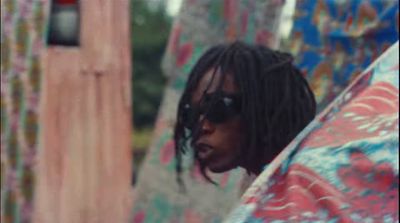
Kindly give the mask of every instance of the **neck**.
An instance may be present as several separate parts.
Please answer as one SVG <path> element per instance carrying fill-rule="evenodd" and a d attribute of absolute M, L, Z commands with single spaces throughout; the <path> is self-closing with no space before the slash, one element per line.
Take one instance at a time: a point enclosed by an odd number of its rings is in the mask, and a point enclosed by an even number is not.
<path fill-rule="evenodd" d="M 257 176 L 264 170 L 265 164 L 266 166 L 269 162 L 266 161 L 262 163 L 263 164 L 257 163 L 256 165 L 253 163 L 248 163 L 243 160 L 239 160 L 238 162 L 240 167 L 244 168 L 247 172 L 249 174 L 253 174 Z"/>
<path fill-rule="evenodd" d="M 263 170 L 263 168 L 250 167 L 243 165 L 240 166 L 245 169 L 250 176 L 251 174 L 254 175 L 258 176 Z"/>

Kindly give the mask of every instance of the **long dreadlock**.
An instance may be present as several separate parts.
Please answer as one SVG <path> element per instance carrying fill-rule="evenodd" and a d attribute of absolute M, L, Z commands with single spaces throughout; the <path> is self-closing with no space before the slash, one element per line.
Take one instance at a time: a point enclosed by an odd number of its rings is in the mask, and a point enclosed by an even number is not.
<path fill-rule="evenodd" d="M 190 102 L 192 95 L 200 80 L 207 71 L 214 69 L 213 77 L 218 69 L 222 77 L 216 91 L 221 91 L 223 82 L 227 73 L 232 74 L 241 99 L 241 108 L 240 115 L 243 122 L 243 133 L 246 139 L 241 148 L 242 161 L 250 170 L 261 170 L 263 166 L 273 160 L 296 135 L 315 117 L 316 109 L 316 104 L 314 96 L 302 73 L 292 63 L 294 58 L 289 54 L 273 50 L 261 45 L 249 45 L 238 41 L 233 43 L 216 45 L 205 52 L 196 63 L 189 75 L 186 87 L 178 104 L 177 121 L 174 132 L 177 180 L 181 185 L 182 163 L 182 155 L 187 151 L 198 136 L 195 132 L 189 135 L 185 129 L 182 116 L 185 103 Z M 210 182 L 214 183 L 206 173 L 206 167 L 199 162 L 202 175 Z"/>

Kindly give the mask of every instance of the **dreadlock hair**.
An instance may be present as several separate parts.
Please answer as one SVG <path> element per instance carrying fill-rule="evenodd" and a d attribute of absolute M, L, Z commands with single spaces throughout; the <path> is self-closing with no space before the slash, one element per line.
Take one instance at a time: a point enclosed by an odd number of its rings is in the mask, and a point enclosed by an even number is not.
<path fill-rule="evenodd" d="M 314 96 L 307 82 L 300 71 L 292 63 L 294 58 L 289 54 L 272 50 L 262 45 L 250 45 L 237 41 L 229 44 L 220 44 L 210 48 L 202 55 L 194 66 L 189 75 L 186 87 L 178 105 L 177 120 L 174 131 L 177 180 L 182 185 L 182 156 L 191 146 L 198 136 L 195 130 L 193 134 L 188 134 L 185 129 L 182 116 L 185 103 L 189 102 L 201 78 L 210 70 L 214 69 L 213 77 L 218 69 L 222 77 L 216 91 L 221 91 L 223 82 L 227 74 L 233 75 L 234 81 L 238 88 L 238 93 L 241 98 L 241 106 L 240 115 L 243 122 L 244 145 L 241 145 L 241 163 L 250 170 L 261 170 L 264 165 L 272 161 L 315 116 L 316 104 Z M 214 183 L 206 173 L 206 167 L 199 162 L 201 174 L 210 182 Z"/>

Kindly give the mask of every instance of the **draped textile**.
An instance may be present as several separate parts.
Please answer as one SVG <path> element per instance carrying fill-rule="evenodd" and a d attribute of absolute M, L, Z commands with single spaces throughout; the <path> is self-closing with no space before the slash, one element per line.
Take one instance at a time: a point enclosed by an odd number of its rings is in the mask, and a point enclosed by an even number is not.
<path fill-rule="evenodd" d="M 37 151 L 37 142 L 39 130 L 38 115 L 39 100 L 40 94 L 41 71 L 39 53 L 44 44 L 44 35 L 46 24 L 46 16 L 48 5 L 47 1 L 23 1 L 1 0 L 1 7 L 1 130 L 1 222 L 30 222 L 32 216 L 34 192 L 36 176 L 34 171 Z"/>
<path fill-rule="evenodd" d="M 290 35 L 281 48 L 292 53 L 295 57 L 297 66 L 302 70 L 310 84 L 316 97 L 319 112 L 326 107 L 355 78 L 373 61 L 399 38 L 399 0 L 355 0 L 347 1 L 297 0 L 293 20 L 293 28 Z"/>

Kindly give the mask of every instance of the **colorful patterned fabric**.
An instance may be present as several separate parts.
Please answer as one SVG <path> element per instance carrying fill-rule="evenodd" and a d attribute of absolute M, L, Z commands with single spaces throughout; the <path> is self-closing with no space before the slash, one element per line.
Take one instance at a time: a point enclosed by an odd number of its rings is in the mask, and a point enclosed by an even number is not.
<path fill-rule="evenodd" d="M 156 124 L 152 143 L 139 175 L 135 196 L 132 222 L 140 223 L 147 222 L 151 223 L 176 222 L 220 222 L 239 198 L 239 188 L 242 171 L 237 170 L 220 175 L 212 175 L 212 178 L 221 186 L 215 186 L 205 181 L 200 174 L 197 167 L 192 168 L 191 154 L 185 155 L 183 179 L 186 185 L 186 193 L 180 192 L 176 179 L 174 153 L 174 143 L 172 139 L 173 124 L 176 116 L 176 109 L 180 95 L 184 88 L 187 76 L 191 68 L 203 52 L 213 44 L 239 39 L 249 42 L 256 42 L 272 46 L 277 45 L 277 39 L 274 35 L 280 13 L 283 1 L 231 0 L 188 0 L 183 2 L 183 7 L 174 23 L 163 64 L 164 70 L 169 80 Z"/>
<path fill-rule="evenodd" d="M 265 222 L 398 222 L 399 178 L 399 48 L 398 41 L 363 73 L 282 152 L 261 174 L 245 193 L 239 205 L 227 218 L 226 222 L 238 222 L 242 223 Z"/>
<path fill-rule="evenodd" d="M 399 0 L 357 0 L 345 1 L 337 0 L 331 1 L 297 0 L 292 32 L 282 49 L 290 52 L 296 57 L 296 63 L 306 76 L 316 96 L 319 111 L 326 107 L 345 87 L 373 61 L 389 47 L 399 39 Z"/>
<path fill-rule="evenodd" d="M 40 91 L 41 72 L 39 54 L 43 44 L 46 21 L 47 1 L 25 1 L 1 0 L 1 7 L 1 222 L 30 222 L 32 215 L 35 179 L 34 169 L 36 160 L 38 134 L 39 130 L 38 119 L 38 110 Z"/>

